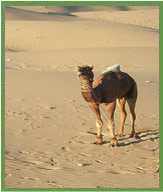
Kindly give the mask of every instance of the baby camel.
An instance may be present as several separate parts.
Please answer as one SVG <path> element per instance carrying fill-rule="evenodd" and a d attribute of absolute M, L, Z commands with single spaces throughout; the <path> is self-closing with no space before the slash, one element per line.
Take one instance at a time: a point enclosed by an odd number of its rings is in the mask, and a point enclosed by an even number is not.
<path fill-rule="evenodd" d="M 88 102 L 91 109 L 92 109 L 96 116 L 97 137 L 94 143 L 97 144 L 103 144 L 102 133 L 102 129 L 103 123 L 100 112 L 99 105 L 102 104 L 106 105 L 107 109 L 108 119 L 108 127 L 110 131 L 111 142 L 111 146 L 117 146 L 119 145 L 115 135 L 114 128 L 115 124 L 114 123 L 114 113 L 116 104 L 116 100 L 117 101 L 121 114 L 121 122 L 120 129 L 118 135 L 119 137 L 123 136 L 124 125 L 126 117 L 125 104 L 127 100 L 127 104 L 128 103 L 131 115 L 130 115 L 132 131 L 130 137 L 136 137 L 136 135 L 134 127 L 134 123 L 136 118 L 135 111 L 135 106 L 137 98 L 137 87 L 136 83 L 133 78 L 132 78 L 126 73 L 119 71 L 118 72 L 113 70 L 106 71 L 98 76 L 98 77 L 94 82 L 94 74 L 92 71 L 94 66 L 87 66 L 78 66 L 76 72 L 80 80 L 81 84 L 81 92 L 86 102 Z"/>

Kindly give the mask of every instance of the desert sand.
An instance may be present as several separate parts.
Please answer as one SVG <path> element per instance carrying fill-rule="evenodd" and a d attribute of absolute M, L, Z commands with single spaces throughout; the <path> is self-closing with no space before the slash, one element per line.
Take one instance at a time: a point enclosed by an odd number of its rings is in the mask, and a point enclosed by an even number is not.
<path fill-rule="evenodd" d="M 33 7 L 23 6 L 25 7 L 6 7 L 5 28 L 5 184 L 6 188 L 159 188 L 159 173 L 154 173 L 158 165 L 159 154 L 158 149 L 159 123 L 159 7 L 43 7 L 39 6 Z M 139 94 L 136 107 L 137 118 L 136 123 L 136 130 L 140 139 L 128 138 L 131 131 L 128 106 L 126 106 L 128 114 L 125 126 L 125 136 L 118 139 L 121 147 L 110 147 L 109 133 L 105 120 L 103 130 L 104 144 L 99 146 L 92 144 L 96 137 L 95 116 L 82 97 L 80 91 L 80 83 L 74 71 L 75 67 L 79 65 L 94 65 L 95 78 L 108 67 L 115 64 L 120 64 L 121 70 L 130 74 L 137 82 Z M 115 115 L 116 133 L 119 128 L 120 120 L 120 113 L 116 108 Z"/>

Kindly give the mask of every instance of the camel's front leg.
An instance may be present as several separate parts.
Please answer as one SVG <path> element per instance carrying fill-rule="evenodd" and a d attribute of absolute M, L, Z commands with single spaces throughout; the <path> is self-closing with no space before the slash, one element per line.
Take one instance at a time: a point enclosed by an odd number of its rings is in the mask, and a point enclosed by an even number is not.
<path fill-rule="evenodd" d="M 111 141 L 111 145 L 112 147 L 117 146 L 119 145 L 117 140 L 115 136 L 114 127 L 115 127 L 114 120 L 114 114 L 116 103 L 117 102 L 114 102 L 107 104 L 108 120 L 108 126 L 110 133 Z"/>
<path fill-rule="evenodd" d="M 97 133 L 97 137 L 95 142 L 93 143 L 96 144 L 102 144 L 103 142 L 102 133 L 102 129 L 103 123 L 101 117 L 99 108 L 99 104 L 93 103 L 90 102 L 89 105 L 91 109 L 92 109 L 96 116 L 96 121 Z"/>

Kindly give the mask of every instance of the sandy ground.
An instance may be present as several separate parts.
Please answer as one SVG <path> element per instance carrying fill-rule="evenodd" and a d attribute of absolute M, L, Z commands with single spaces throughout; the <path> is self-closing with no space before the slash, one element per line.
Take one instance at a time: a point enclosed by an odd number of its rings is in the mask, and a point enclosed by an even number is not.
<path fill-rule="evenodd" d="M 81 9 L 74 7 L 20 7 L 6 7 L 5 43 L 6 47 L 5 58 L 6 62 L 5 83 L 5 150 L 6 188 L 132 188 L 159 188 L 159 174 L 155 172 L 158 162 L 158 143 L 157 139 L 159 135 L 159 9 L 155 7 L 111 7 L 107 10 L 101 7 L 85 7 Z M 114 64 L 120 64 L 121 70 L 130 74 L 137 81 L 139 94 L 136 109 L 137 116 L 136 129 L 140 139 L 128 138 L 131 130 L 128 114 L 125 126 L 125 136 L 118 139 L 121 147 L 113 148 L 108 145 L 110 141 L 106 123 L 103 128 L 104 144 L 100 146 L 92 144 L 96 137 L 95 117 L 80 93 L 80 84 L 74 71 L 75 66 L 84 64 L 93 65 L 96 77 L 106 68 Z M 120 114 L 117 108 L 115 113 L 116 133 L 120 123 Z"/>

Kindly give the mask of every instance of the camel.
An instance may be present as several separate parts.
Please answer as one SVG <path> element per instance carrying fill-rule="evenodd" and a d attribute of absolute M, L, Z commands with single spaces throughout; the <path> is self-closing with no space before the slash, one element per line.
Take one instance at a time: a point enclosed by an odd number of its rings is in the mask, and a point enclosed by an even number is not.
<path fill-rule="evenodd" d="M 116 69 L 112 68 L 105 71 L 97 77 L 95 81 L 94 80 L 93 66 L 82 65 L 77 67 L 76 72 L 77 75 L 80 80 L 81 86 L 81 93 L 86 102 L 88 102 L 89 106 L 95 114 L 96 118 L 97 136 L 94 144 L 103 144 L 102 131 L 103 122 L 101 116 L 99 105 L 104 104 L 107 109 L 108 122 L 107 124 L 109 129 L 110 135 L 110 143 L 112 147 L 119 146 L 119 144 L 116 137 L 123 137 L 124 125 L 127 114 L 125 108 L 125 104 L 127 100 L 130 112 L 131 127 L 132 129 L 130 137 L 137 137 L 134 126 L 136 117 L 135 111 L 135 107 L 137 98 L 137 85 L 134 79 L 126 73 L 120 71 L 120 66 L 116 67 Z M 119 131 L 117 135 L 115 134 L 114 111 L 115 111 L 116 103 L 118 104 L 121 114 L 121 120 L 120 127 Z"/>

